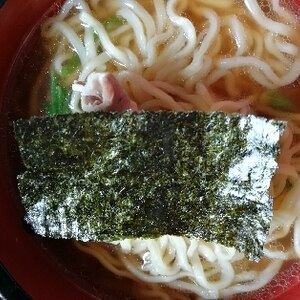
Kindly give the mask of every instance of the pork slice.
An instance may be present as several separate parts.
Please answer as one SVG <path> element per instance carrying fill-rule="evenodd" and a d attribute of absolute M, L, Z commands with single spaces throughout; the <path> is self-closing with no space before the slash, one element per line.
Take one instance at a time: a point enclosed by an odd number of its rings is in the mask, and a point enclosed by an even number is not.
<path fill-rule="evenodd" d="M 124 89 L 112 73 L 104 72 L 106 73 L 91 73 L 87 78 L 86 82 L 79 81 L 75 81 L 72 86 L 72 90 L 81 92 L 81 107 L 84 112 L 107 111 L 120 111 L 131 110 L 136 111 L 138 110 L 137 106 L 135 102 L 131 100 Z"/>

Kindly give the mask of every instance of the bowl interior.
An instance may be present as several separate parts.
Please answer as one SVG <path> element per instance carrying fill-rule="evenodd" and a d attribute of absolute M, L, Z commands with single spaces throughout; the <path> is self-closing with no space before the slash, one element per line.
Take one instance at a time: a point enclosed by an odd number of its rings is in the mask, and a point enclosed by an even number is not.
<path fill-rule="evenodd" d="M 17 145 L 13 137 L 12 122 L 17 119 L 29 117 L 29 105 L 27 101 L 30 93 L 32 84 L 38 75 L 41 67 L 42 55 L 39 50 L 40 46 L 39 24 L 46 17 L 56 12 L 63 1 L 46 0 L 42 1 L 28 0 L 24 6 L 19 5 L 18 0 L 10 0 L 0 11 L 0 18 L 5 26 L 0 27 L 0 40 L 2 47 L 0 58 L 0 95 L 1 99 L 0 106 L 1 111 L 0 128 L 1 133 L 0 142 L 0 186 L 1 194 L 0 205 L 0 238 L 5 246 L 0 248 L 0 258 L 8 270 L 20 285 L 35 299 L 53 299 L 57 298 L 66 299 L 130 299 L 134 297 L 134 284 L 129 280 L 115 276 L 99 264 L 97 260 L 77 250 L 72 241 L 41 239 L 33 235 L 31 231 L 22 220 L 23 211 L 17 189 L 17 182 L 16 178 L 22 169 Z M 300 263 L 296 263 L 287 267 L 282 280 L 283 284 L 271 285 L 259 295 L 264 299 L 270 299 L 268 295 L 273 294 L 278 299 L 297 299 L 300 294 Z M 50 284 L 53 288 L 49 289 Z"/>

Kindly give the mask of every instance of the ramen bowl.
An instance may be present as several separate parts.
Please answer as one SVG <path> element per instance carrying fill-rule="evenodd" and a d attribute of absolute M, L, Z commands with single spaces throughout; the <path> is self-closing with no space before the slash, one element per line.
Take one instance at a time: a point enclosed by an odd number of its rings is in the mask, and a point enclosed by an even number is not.
<path fill-rule="evenodd" d="M 1 131 L 0 152 L 0 186 L 1 190 L 0 205 L 0 236 L 1 240 L 0 253 L 0 261 L 16 282 L 32 299 L 130 299 L 135 297 L 136 283 L 132 280 L 115 275 L 108 271 L 94 258 L 78 250 L 71 241 L 54 240 L 41 238 L 33 234 L 31 230 L 23 220 L 24 211 L 20 203 L 20 197 L 18 193 L 16 176 L 22 171 L 18 148 L 13 136 L 12 122 L 19 118 L 25 118 L 31 115 L 28 101 L 32 86 L 42 65 L 43 56 L 37 51 L 41 42 L 40 31 L 40 26 L 43 21 L 57 12 L 61 6 L 63 1 L 42 1 L 30 0 L 26 1 L 8 0 L 0 10 L 0 18 L 1 22 L 0 33 L 1 48 L 0 57 L 0 106 L 1 112 L 0 127 Z M 278 277 L 273 280 L 258 294 L 248 295 L 246 299 L 298 299 L 300 295 L 300 262 L 294 262 L 286 265 Z"/>

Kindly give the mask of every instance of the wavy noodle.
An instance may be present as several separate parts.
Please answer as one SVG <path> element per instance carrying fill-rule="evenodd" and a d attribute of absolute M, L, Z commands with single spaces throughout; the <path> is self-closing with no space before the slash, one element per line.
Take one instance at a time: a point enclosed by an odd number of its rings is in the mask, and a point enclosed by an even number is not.
<path fill-rule="evenodd" d="M 194 25 L 191 22 L 188 18 L 180 16 L 175 10 L 174 7 L 177 1 L 178 0 L 168 0 L 166 6 L 167 14 L 171 21 L 179 27 L 181 31 L 181 35 L 182 33 L 186 39 L 186 45 L 180 50 L 173 53 L 172 60 L 181 58 L 185 56 L 190 55 L 194 49 L 196 44 L 196 33 Z"/>
<path fill-rule="evenodd" d="M 60 22 L 56 22 L 54 26 L 54 28 L 62 33 L 70 43 L 79 57 L 81 61 L 82 66 L 83 65 L 87 62 L 86 51 L 84 46 L 80 39 L 71 27 L 66 23 L 62 21 Z"/>
<path fill-rule="evenodd" d="M 216 8 L 220 8 L 224 9 L 225 8 L 229 8 L 233 5 L 234 1 L 232 0 L 220 0 L 216 1 L 204 0 L 197 0 L 198 3 L 209 6 Z"/>
<path fill-rule="evenodd" d="M 267 17 L 262 10 L 256 0 L 244 0 L 246 6 L 247 6 L 248 10 L 252 15 L 254 19 L 259 25 L 268 30 L 272 32 L 286 36 L 288 36 L 293 32 L 292 27 L 291 27 L 285 24 L 277 22 Z"/>
<path fill-rule="evenodd" d="M 272 5 L 274 12 L 275 12 L 282 18 L 291 24 L 295 24 L 297 23 L 297 19 L 294 14 L 293 14 L 283 6 L 280 5 L 280 0 L 272 0 Z"/>
<path fill-rule="evenodd" d="M 94 38 L 94 32 L 91 28 L 87 27 L 85 28 L 84 43 L 84 44 L 86 48 L 86 55 L 89 60 L 95 58 L 97 54 L 97 49 L 96 44 Z"/>
<path fill-rule="evenodd" d="M 155 9 L 155 14 L 156 16 L 155 21 L 156 25 L 155 26 L 157 30 L 157 33 L 162 33 L 166 27 L 167 25 L 167 16 L 165 4 L 164 0 L 155 0 L 153 1 Z"/>
<path fill-rule="evenodd" d="M 297 55 L 299 50 L 298 47 L 293 44 L 287 42 L 283 42 L 276 40 L 275 39 L 275 43 L 277 48 L 280 52 L 293 56 L 295 56 Z"/>
<path fill-rule="evenodd" d="M 185 68 L 181 71 L 181 73 L 185 78 L 193 75 L 198 72 L 202 68 L 203 62 L 203 58 L 205 54 L 211 46 L 213 42 L 216 38 L 219 31 L 219 23 L 217 14 L 214 11 L 206 9 L 203 9 L 196 13 L 205 16 L 208 20 L 210 25 L 199 47 L 194 51 L 193 55 L 193 59 L 191 63 Z"/>
<path fill-rule="evenodd" d="M 134 12 L 127 8 L 121 8 L 116 14 L 124 18 L 131 26 L 134 32 L 135 38 L 135 40 L 138 46 L 139 51 L 145 56 L 147 52 L 146 46 L 147 46 L 145 33 L 144 32 L 142 23 L 139 19 Z"/>
<path fill-rule="evenodd" d="M 265 88 L 270 89 L 279 88 L 297 82 L 300 72 L 299 35 L 295 29 L 298 25 L 295 15 L 285 7 L 280 6 L 280 0 L 266 0 L 269 10 L 263 9 L 259 0 L 220 0 L 216 1 L 200 0 L 157 0 L 125 1 L 92 0 L 86 1 L 67 1 L 58 15 L 46 21 L 42 29 L 42 36 L 49 41 L 59 41 L 59 47 L 55 49 L 52 67 L 58 74 L 63 66 L 76 50 L 81 62 L 80 70 L 76 74 L 78 80 L 84 81 L 92 71 L 104 71 L 113 72 L 128 94 L 141 110 L 158 110 L 189 111 L 193 110 L 250 113 L 288 120 L 290 126 L 280 141 L 281 151 L 278 170 L 271 182 L 270 193 L 274 198 L 274 213 L 267 242 L 264 248 L 264 258 L 257 264 L 250 262 L 234 249 L 201 240 L 191 240 L 183 237 L 163 236 L 157 239 L 126 240 L 115 243 L 113 252 L 99 243 L 75 243 L 79 249 L 94 256 L 110 271 L 120 276 L 149 283 L 142 286 L 143 299 L 190 299 L 189 293 L 201 298 L 214 299 L 260 289 L 274 278 L 286 260 L 300 258 L 300 113 L 279 111 L 265 104 L 260 103 L 259 96 Z M 112 15 L 118 15 L 125 19 L 125 23 L 109 33 L 100 21 Z M 74 112 L 81 112 L 80 94 L 74 91 L 71 96 L 71 107 Z M 162 283 L 172 290 L 152 283 Z M 38 98 L 36 86 L 33 98 Z M 94 40 L 95 31 L 100 40 Z"/>
<path fill-rule="evenodd" d="M 265 40 L 265 46 L 269 53 L 273 55 L 273 56 L 278 59 L 276 60 L 282 63 L 282 69 L 286 69 L 286 67 L 288 67 L 290 63 L 288 58 L 282 53 L 281 53 L 276 44 L 274 34 L 270 33 L 267 33 L 264 40 Z M 278 73 L 278 70 L 277 71 Z"/>
<path fill-rule="evenodd" d="M 89 26 L 93 28 L 97 33 L 101 42 L 104 48 L 108 53 L 110 55 L 116 59 L 117 59 L 119 63 L 123 64 L 128 66 L 128 62 L 126 54 L 113 44 L 104 27 L 99 21 L 89 14 L 83 11 L 80 15 L 80 19 Z"/>
<path fill-rule="evenodd" d="M 155 24 L 153 19 L 151 15 L 149 14 L 147 10 L 145 10 L 143 6 L 138 3 L 137 1 L 129 0 L 121 0 L 119 4 L 124 5 L 132 9 L 142 21 L 145 27 L 145 30 L 147 38 L 150 39 L 156 32 Z"/>
<path fill-rule="evenodd" d="M 258 58 L 249 56 L 245 57 L 241 56 L 239 57 L 225 58 L 220 60 L 218 63 L 219 67 L 226 70 L 235 68 L 240 67 L 245 67 L 256 68 L 260 70 L 265 76 L 274 86 L 274 87 L 278 87 L 288 85 L 292 83 L 297 80 L 300 74 L 300 60 L 297 60 L 291 67 L 288 73 L 281 77 L 281 78 L 276 75 L 269 64 L 262 60 Z"/>

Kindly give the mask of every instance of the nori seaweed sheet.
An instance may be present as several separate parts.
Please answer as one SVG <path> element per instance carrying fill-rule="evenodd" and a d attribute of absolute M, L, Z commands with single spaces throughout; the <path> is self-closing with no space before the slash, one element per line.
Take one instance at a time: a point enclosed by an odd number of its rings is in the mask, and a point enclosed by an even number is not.
<path fill-rule="evenodd" d="M 280 151 L 278 141 L 286 126 L 286 122 L 236 114 L 192 112 L 139 112 L 109 113 L 99 112 L 19 120 L 14 123 L 15 133 L 26 171 L 18 177 L 19 189 L 26 214 L 25 219 L 39 235 L 55 238 L 73 238 L 84 241 L 111 241 L 129 238 L 153 238 L 166 234 L 177 235 L 203 239 L 234 247 L 245 254 L 251 261 L 260 259 L 272 217 L 272 200 L 268 192 L 271 179 L 277 167 L 276 159 Z"/>

